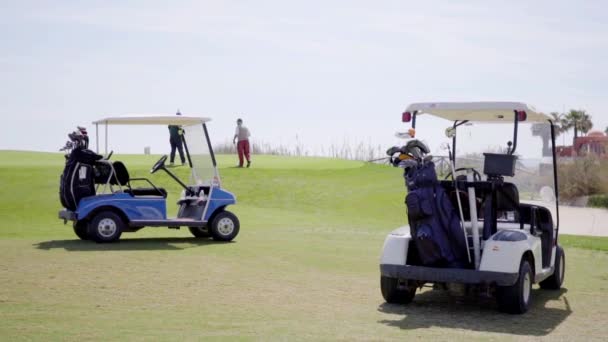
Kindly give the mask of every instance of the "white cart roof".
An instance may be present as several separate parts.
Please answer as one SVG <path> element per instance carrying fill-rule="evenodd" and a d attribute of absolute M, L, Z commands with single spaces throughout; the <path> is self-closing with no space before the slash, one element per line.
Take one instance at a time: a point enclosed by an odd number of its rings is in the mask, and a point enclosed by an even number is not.
<path fill-rule="evenodd" d="M 545 114 L 539 112 L 532 106 L 519 102 L 430 102 L 426 103 L 414 103 L 409 105 L 405 111 L 412 112 L 417 111 L 417 116 L 426 113 L 452 121 L 461 121 L 465 120 L 477 122 L 508 123 L 513 123 L 515 110 L 520 111 L 525 111 L 527 115 L 526 122 L 542 122 L 546 123 L 551 118 Z"/>
<path fill-rule="evenodd" d="M 184 126 L 200 124 L 210 121 L 212 119 L 204 117 L 177 115 L 148 115 L 128 114 L 130 115 L 108 117 L 93 122 L 93 124 L 122 125 L 182 125 Z"/>

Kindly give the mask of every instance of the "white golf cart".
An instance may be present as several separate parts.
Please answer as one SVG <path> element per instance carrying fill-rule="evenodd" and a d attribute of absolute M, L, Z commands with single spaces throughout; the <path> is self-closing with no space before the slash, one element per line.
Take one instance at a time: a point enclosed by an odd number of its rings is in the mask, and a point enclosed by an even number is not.
<path fill-rule="evenodd" d="M 565 266 L 565 255 L 558 243 L 559 220 L 555 133 L 551 118 L 522 103 L 512 102 L 473 102 L 469 103 L 415 103 L 410 105 L 402 115 L 402 122 L 410 122 L 417 135 L 422 129 L 416 129 L 416 122 L 428 123 L 430 128 L 442 123 L 449 125 L 445 133 L 452 143 L 442 145 L 449 153 L 447 171 L 437 171 L 442 177 L 430 186 L 448 195 L 450 206 L 437 209 L 437 203 L 429 205 L 423 216 L 432 217 L 439 210 L 456 215 L 457 229 L 467 248 L 459 262 L 425 262 L 424 248 L 446 245 L 447 249 L 453 247 L 457 239 L 432 240 L 444 232 L 430 230 L 421 235 L 418 222 L 414 219 L 408 202 L 409 224 L 393 231 L 385 239 L 380 261 L 381 291 L 387 303 L 408 303 L 412 301 L 417 289 L 432 283 L 434 289 L 443 289 L 458 295 L 474 293 L 496 297 L 499 310 L 510 313 L 519 314 L 526 312 L 530 306 L 532 285 L 538 283 L 542 289 L 560 289 L 564 278 Z M 404 149 L 393 149 L 401 154 L 397 163 L 406 161 L 413 171 L 426 161 L 432 164 L 430 156 L 424 156 L 424 148 L 417 150 L 417 160 Z M 542 151 L 536 150 L 536 165 L 524 159 L 524 155 L 540 144 L 539 132 L 543 132 L 544 144 Z M 555 206 L 545 207 L 546 201 L 555 201 Z M 519 139 L 523 152 L 516 154 Z M 468 149 L 463 144 L 465 140 L 472 140 Z M 505 139 L 497 143 L 496 138 L 502 134 Z M 482 166 L 484 178 L 479 171 Z"/>

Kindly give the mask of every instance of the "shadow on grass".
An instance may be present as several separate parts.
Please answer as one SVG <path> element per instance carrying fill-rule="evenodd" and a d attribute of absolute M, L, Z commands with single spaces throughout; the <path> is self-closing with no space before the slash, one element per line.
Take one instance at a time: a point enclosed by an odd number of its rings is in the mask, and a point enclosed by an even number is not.
<path fill-rule="evenodd" d="M 62 249 L 69 251 L 130 251 L 167 250 L 180 250 L 208 245 L 221 244 L 226 244 L 226 242 L 217 242 L 210 239 L 205 239 L 189 237 L 179 238 L 144 238 L 122 239 L 117 242 L 111 243 L 96 243 L 92 241 L 85 241 L 77 239 L 71 240 L 58 240 L 44 241 L 33 245 L 37 248 L 43 250 Z"/>
<path fill-rule="evenodd" d="M 532 291 L 532 303 L 528 313 L 521 315 L 512 315 L 498 312 L 494 299 L 473 297 L 453 297 L 442 291 L 427 291 L 416 295 L 413 302 L 407 305 L 403 305 L 383 303 L 377 308 L 380 312 L 405 316 L 395 320 L 382 320 L 378 322 L 406 330 L 421 329 L 435 327 L 462 329 L 483 332 L 490 332 L 516 335 L 539 336 L 544 336 L 550 333 L 572 313 L 566 294 L 568 289 L 554 291 L 537 289 Z"/>

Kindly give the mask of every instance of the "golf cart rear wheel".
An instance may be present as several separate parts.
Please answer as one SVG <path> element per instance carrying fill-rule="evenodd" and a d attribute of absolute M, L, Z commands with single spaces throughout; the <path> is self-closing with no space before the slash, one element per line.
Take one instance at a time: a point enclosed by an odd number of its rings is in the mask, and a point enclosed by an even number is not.
<path fill-rule="evenodd" d="M 86 222 L 84 221 L 78 221 L 73 224 L 73 229 L 75 234 L 82 240 L 88 240 L 91 238 L 89 238 L 87 230 L 88 230 L 88 226 Z"/>
<path fill-rule="evenodd" d="M 125 226 L 124 222 L 120 216 L 112 211 L 103 211 L 96 214 L 90 222 L 88 226 L 88 236 L 93 240 L 99 243 L 104 243 L 117 241 L 120 237 Z"/>
<path fill-rule="evenodd" d="M 554 272 L 551 276 L 544 280 L 539 283 L 539 284 L 542 289 L 559 290 L 562 286 L 565 274 L 565 255 L 562 247 L 557 245 L 555 259 Z"/>
<path fill-rule="evenodd" d="M 496 296 L 499 310 L 511 314 L 521 314 L 526 313 L 530 305 L 533 279 L 532 269 L 528 260 L 524 258 L 521 262 L 520 266 L 518 279 L 515 284 L 508 286 L 497 286 Z"/>
<path fill-rule="evenodd" d="M 411 286 L 408 281 L 384 276 L 381 276 L 381 292 L 383 297 L 387 303 L 398 304 L 406 304 L 411 302 L 415 296 L 416 288 Z"/>
<path fill-rule="evenodd" d="M 208 230 L 208 229 L 201 227 L 188 227 L 192 235 L 198 238 L 207 238 L 211 236 Z"/>
<path fill-rule="evenodd" d="M 238 218 L 232 213 L 228 211 L 223 211 L 216 214 L 213 219 L 209 228 L 209 232 L 214 240 L 219 241 L 225 241 L 225 242 L 233 240 L 237 235 L 239 233 L 240 225 Z"/>

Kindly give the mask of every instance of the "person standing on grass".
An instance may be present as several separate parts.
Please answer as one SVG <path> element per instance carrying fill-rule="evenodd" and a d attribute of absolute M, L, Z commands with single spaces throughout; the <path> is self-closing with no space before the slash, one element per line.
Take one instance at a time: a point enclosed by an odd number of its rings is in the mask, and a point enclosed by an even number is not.
<path fill-rule="evenodd" d="M 174 163 L 176 148 L 179 152 L 182 165 L 185 165 L 185 160 L 183 148 L 183 142 L 182 137 L 183 131 L 181 126 L 175 125 L 169 125 L 168 127 L 170 134 L 170 143 L 171 147 L 170 160 L 170 166 L 174 165 Z M 181 116 L 179 109 L 176 115 Z"/>
<path fill-rule="evenodd" d="M 234 136 L 233 140 L 233 144 L 237 144 L 237 148 L 239 160 L 239 163 L 238 167 L 243 167 L 244 157 L 247 161 L 247 167 L 250 167 L 251 163 L 250 154 L 250 146 L 249 141 L 250 133 L 247 127 L 243 126 L 243 120 L 239 118 L 237 121 L 237 125 Z M 236 143 L 238 139 L 238 144 Z"/>

